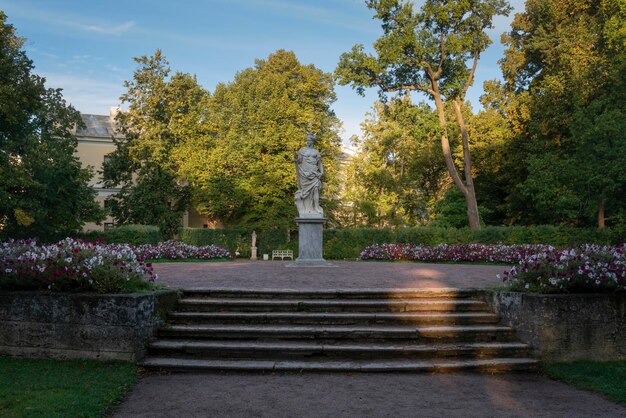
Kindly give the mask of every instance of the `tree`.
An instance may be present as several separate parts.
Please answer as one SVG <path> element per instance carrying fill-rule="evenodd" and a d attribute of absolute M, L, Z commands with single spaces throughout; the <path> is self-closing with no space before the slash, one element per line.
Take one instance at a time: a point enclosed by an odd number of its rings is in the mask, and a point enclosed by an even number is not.
<path fill-rule="evenodd" d="M 96 192 L 88 183 L 92 176 L 90 169 L 83 169 L 74 154 L 78 143 L 72 130 L 82 123 L 79 113 L 65 102 L 59 89 L 45 88 L 45 79 L 33 73 L 34 65 L 23 50 L 24 39 L 17 37 L 14 27 L 6 22 L 6 15 L 0 11 L 0 235 L 4 237 L 38 237 L 45 240 L 50 240 L 78 232 L 86 221 L 98 222 L 104 219 L 104 213 L 95 201 Z"/>
<path fill-rule="evenodd" d="M 418 13 L 414 10 L 412 2 L 396 0 L 367 0 L 367 6 L 376 12 L 375 18 L 381 19 L 384 33 L 374 44 L 376 55 L 366 54 L 362 45 L 354 46 L 351 52 L 342 55 L 335 73 L 341 85 L 352 84 L 361 95 L 366 87 L 377 87 L 381 95 L 396 91 L 403 93 L 414 91 L 424 93 L 435 102 L 441 131 L 441 144 L 447 170 L 455 185 L 463 194 L 466 200 L 469 224 L 472 229 L 480 229 L 480 222 L 473 181 L 468 134 L 462 111 L 467 91 L 472 84 L 480 54 L 490 45 L 491 41 L 484 31 L 492 26 L 492 18 L 496 15 L 507 15 L 511 8 L 505 0 L 444 1 L 438 0 L 427 0 Z M 464 180 L 460 175 L 454 162 L 449 140 L 444 103 L 452 102 L 456 121 L 460 129 L 463 151 Z"/>
<path fill-rule="evenodd" d="M 208 117 L 204 122 L 207 134 L 199 139 L 188 137 L 177 150 L 177 159 L 181 161 L 180 176 L 188 181 L 193 190 L 193 203 L 199 212 L 221 221 L 226 224 L 260 229 L 293 228 L 296 211 L 293 198 L 296 188 L 294 153 L 304 145 L 306 131 L 312 131 L 318 137 L 316 148 L 322 152 L 325 174 L 323 196 L 327 198 L 323 204 L 326 214 L 333 215 L 333 198 L 337 193 L 337 159 L 341 140 L 337 133 L 339 122 L 330 107 L 335 98 L 332 76 L 310 65 L 301 65 L 293 52 L 279 50 L 265 59 L 257 60 L 254 67 L 239 72 L 231 83 L 217 85 L 209 103 Z"/>
<path fill-rule="evenodd" d="M 441 153 L 437 151 L 435 139 L 439 133 L 437 115 L 425 104 L 413 105 L 407 96 L 395 99 L 388 103 L 379 102 L 375 104 L 372 115 L 361 124 L 363 136 L 352 139 L 359 152 L 350 159 L 347 165 L 347 175 L 344 200 L 348 202 L 347 208 L 352 212 L 352 216 L 346 216 L 348 222 L 355 226 L 359 225 L 374 226 L 411 226 L 428 222 L 431 216 L 434 203 L 439 196 L 445 184 Z"/>
<path fill-rule="evenodd" d="M 605 225 L 607 211 L 612 213 L 612 220 L 623 219 L 626 208 L 624 189 L 626 182 L 626 141 L 624 134 L 626 127 L 626 4 L 611 0 L 527 0 L 525 12 L 515 16 L 511 32 L 503 36 L 503 41 L 508 47 L 501 65 L 507 83 L 502 87 L 526 112 L 511 118 L 521 128 L 517 140 L 517 156 L 520 161 L 519 181 L 511 190 L 512 216 L 530 222 L 542 222 L 582 225 L 596 224 L 602 229 Z"/>
<path fill-rule="evenodd" d="M 116 119 L 125 138 L 116 142 L 117 148 L 104 165 L 103 172 L 104 183 L 108 187 L 121 186 L 121 191 L 108 199 L 111 205 L 111 212 L 119 223 L 156 224 L 165 236 L 173 236 L 181 224 L 182 216 L 189 206 L 190 189 L 179 176 L 180 166 L 176 156 L 176 147 L 184 141 L 197 140 L 203 135 L 204 126 L 201 120 L 207 107 L 208 93 L 198 85 L 195 77 L 184 73 L 176 73 L 170 77 L 170 69 L 167 61 L 162 55 L 158 49 L 152 57 L 142 56 L 133 60 L 140 66 L 134 73 L 133 80 L 125 82 L 126 92 L 121 97 L 122 103 L 128 103 L 128 110 L 120 113 Z"/>

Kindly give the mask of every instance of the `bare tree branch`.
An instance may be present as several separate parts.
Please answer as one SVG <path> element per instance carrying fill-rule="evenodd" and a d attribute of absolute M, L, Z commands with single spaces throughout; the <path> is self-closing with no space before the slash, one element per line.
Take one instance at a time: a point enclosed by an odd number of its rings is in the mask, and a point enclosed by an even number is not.
<path fill-rule="evenodd" d="M 435 74 L 436 79 L 437 79 L 441 76 L 443 68 L 443 64 L 445 60 L 445 50 L 444 33 L 442 29 L 440 36 L 440 53 L 441 55 L 440 60 L 437 71 Z"/>
<path fill-rule="evenodd" d="M 463 93 L 460 98 L 462 102 L 464 100 L 467 92 L 469 88 L 473 81 L 473 79 L 479 58 L 480 54 L 479 52 L 475 52 L 474 59 L 471 71 L 470 71 L 467 82 L 464 88 Z"/>

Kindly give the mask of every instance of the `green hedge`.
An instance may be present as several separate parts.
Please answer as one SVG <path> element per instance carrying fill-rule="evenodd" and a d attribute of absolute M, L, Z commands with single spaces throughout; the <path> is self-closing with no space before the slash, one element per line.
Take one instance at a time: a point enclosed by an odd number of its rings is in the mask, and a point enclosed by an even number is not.
<path fill-rule="evenodd" d="M 199 246 L 214 244 L 227 249 L 234 255 L 238 252 L 240 257 L 249 258 L 251 254 L 251 238 L 252 230 L 235 228 L 231 229 L 182 228 L 179 228 L 179 240 L 187 244 Z M 285 229 L 273 229 L 265 231 L 257 231 L 257 251 L 259 258 L 263 253 L 271 254 L 272 249 L 290 249 L 294 250 L 294 254 L 297 253 L 297 241 L 290 240 L 288 231 Z"/>
<path fill-rule="evenodd" d="M 354 259 L 358 257 L 361 251 L 365 246 L 376 243 L 401 243 L 418 244 L 432 246 L 444 243 L 449 244 L 467 244 L 472 243 L 495 244 L 500 243 L 509 245 L 518 244 L 548 244 L 557 247 L 566 247 L 575 246 L 585 243 L 591 243 L 607 245 L 626 242 L 626 231 L 618 229 L 576 228 L 545 225 L 541 226 L 527 226 L 501 227 L 489 226 L 477 231 L 465 228 L 423 227 L 394 229 L 388 228 L 376 229 L 370 228 L 326 230 L 324 234 L 324 257 L 330 259 Z"/>
<path fill-rule="evenodd" d="M 558 247 L 576 246 L 583 243 L 614 244 L 626 242 L 626 231 L 622 229 L 575 228 L 546 225 L 542 226 L 485 227 L 478 231 L 473 231 L 468 228 L 423 227 L 393 229 L 383 228 L 331 229 L 324 231 L 324 257 L 328 259 L 356 259 L 364 247 L 377 243 L 407 243 L 433 246 L 441 243 L 454 244 L 480 243 L 487 244 L 548 244 Z M 200 246 L 214 244 L 227 249 L 234 255 L 238 250 L 240 257 L 250 258 L 251 230 L 243 228 L 219 229 L 180 228 L 178 240 L 193 245 Z M 93 232 L 80 235 L 82 239 L 95 240 L 101 237 L 108 243 L 128 243 L 134 245 L 159 242 L 160 236 L 157 226 L 128 225 L 101 232 Z M 298 241 L 285 229 L 273 229 L 265 231 L 257 231 L 257 244 L 259 257 L 265 253 L 270 254 L 273 249 L 291 249 L 297 257 Z"/>
<path fill-rule="evenodd" d="M 125 225 L 102 231 L 95 231 L 79 234 L 78 238 L 79 238 L 89 241 L 96 241 L 101 237 L 105 243 L 112 244 L 128 244 L 133 245 L 152 244 L 156 244 L 161 241 L 159 229 L 157 226 L 143 225 Z"/>

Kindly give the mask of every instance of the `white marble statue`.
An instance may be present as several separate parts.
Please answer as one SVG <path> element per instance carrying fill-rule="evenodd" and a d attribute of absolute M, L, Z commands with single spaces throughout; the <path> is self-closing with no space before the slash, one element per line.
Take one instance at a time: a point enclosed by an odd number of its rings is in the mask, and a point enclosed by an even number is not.
<path fill-rule="evenodd" d="M 313 134 L 307 133 L 306 141 L 307 145 L 299 150 L 295 155 L 296 172 L 298 185 L 298 190 L 295 194 L 295 202 L 300 218 L 323 217 L 323 210 L 319 203 L 320 194 L 322 186 L 322 178 L 324 171 L 320 154 L 317 150 L 313 148 L 315 140 Z"/>

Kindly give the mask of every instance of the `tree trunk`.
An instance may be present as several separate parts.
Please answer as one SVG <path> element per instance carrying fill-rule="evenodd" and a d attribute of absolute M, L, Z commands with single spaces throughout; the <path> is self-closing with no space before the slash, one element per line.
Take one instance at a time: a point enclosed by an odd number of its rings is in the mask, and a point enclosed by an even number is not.
<path fill-rule="evenodd" d="M 453 181 L 459 190 L 465 195 L 467 194 L 467 189 L 460 176 L 454 164 L 454 162 L 450 147 L 449 141 L 446 130 L 446 122 L 443 104 L 436 82 L 432 82 L 434 93 L 433 95 L 438 113 L 440 126 L 442 130 L 441 137 L 441 143 L 447 170 Z"/>
<path fill-rule="evenodd" d="M 604 198 L 600 200 L 598 211 L 598 228 L 601 229 L 605 229 L 605 200 Z"/>
<path fill-rule="evenodd" d="M 437 82 L 432 82 L 433 91 L 433 95 L 438 113 L 440 125 L 442 129 L 441 140 L 442 149 L 444 156 L 448 172 L 457 187 L 464 194 L 467 204 L 467 210 L 469 225 L 472 230 L 480 230 L 480 220 L 471 171 L 471 164 L 468 141 L 467 132 L 462 115 L 459 108 L 457 116 L 457 120 L 461 128 L 463 143 L 463 148 L 465 171 L 465 183 L 461 178 L 454 163 L 446 130 L 446 122 L 444 109 L 442 100 L 438 90 Z M 457 105 L 455 101 L 455 112 Z"/>
<path fill-rule="evenodd" d="M 480 218 L 475 193 L 471 169 L 471 160 L 467 130 L 462 113 L 462 103 L 457 100 L 453 101 L 456 119 L 461 131 L 464 165 L 465 182 L 467 193 L 464 194 L 467 202 L 467 209 L 469 224 L 471 229 L 476 230 L 480 230 Z"/>

